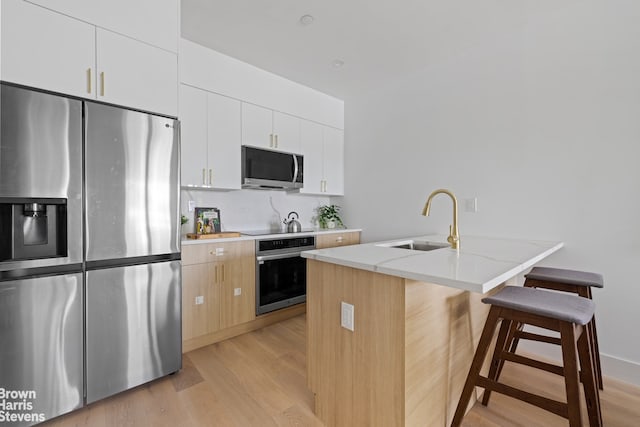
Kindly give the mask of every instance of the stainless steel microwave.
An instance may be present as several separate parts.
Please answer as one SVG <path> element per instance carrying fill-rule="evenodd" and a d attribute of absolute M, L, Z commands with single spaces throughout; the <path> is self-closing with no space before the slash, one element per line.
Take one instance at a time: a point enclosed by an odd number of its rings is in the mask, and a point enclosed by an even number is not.
<path fill-rule="evenodd" d="M 249 146 L 242 146 L 242 188 L 259 189 L 272 189 L 295 190 L 299 189 L 303 187 L 303 156 L 299 154 L 288 153 Z"/>

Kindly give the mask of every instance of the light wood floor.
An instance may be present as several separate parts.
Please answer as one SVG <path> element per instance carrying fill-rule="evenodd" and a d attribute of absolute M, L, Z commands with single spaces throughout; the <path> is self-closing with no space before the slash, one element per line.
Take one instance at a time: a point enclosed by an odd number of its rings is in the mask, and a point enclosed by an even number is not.
<path fill-rule="evenodd" d="M 313 413 L 313 397 L 306 387 L 305 346 L 305 317 L 303 315 L 232 339 L 190 352 L 184 356 L 183 368 L 179 373 L 104 400 L 75 412 L 48 422 L 48 426 L 322 426 Z M 494 393 L 488 408 L 477 403 L 462 422 L 465 427 L 496 427 L 513 426 L 540 427 L 569 426 L 564 419 L 513 399 Z M 606 427 L 640 426 L 640 389 L 605 378 L 605 391 L 601 393 L 604 423 Z M 531 375 L 529 369 L 506 364 L 503 375 L 504 381 L 514 385 L 526 383 L 529 390 L 562 399 L 564 389 L 560 377 L 545 373 Z"/>

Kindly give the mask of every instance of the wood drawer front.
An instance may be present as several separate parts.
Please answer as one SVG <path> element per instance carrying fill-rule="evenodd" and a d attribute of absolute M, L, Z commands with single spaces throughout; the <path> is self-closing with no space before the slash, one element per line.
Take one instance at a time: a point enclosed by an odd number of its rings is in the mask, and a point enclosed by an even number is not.
<path fill-rule="evenodd" d="M 344 233 L 335 233 L 320 235 L 317 236 L 316 243 L 316 248 L 319 249 L 333 247 L 352 245 L 360 243 L 360 232 L 346 232 Z"/>

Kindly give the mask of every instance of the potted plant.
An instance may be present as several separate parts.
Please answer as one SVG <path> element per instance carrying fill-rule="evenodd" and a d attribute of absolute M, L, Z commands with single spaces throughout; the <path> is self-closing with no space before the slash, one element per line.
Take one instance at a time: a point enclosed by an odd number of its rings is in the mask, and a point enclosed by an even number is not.
<path fill-rule="evenodd" d="M 345 227 L 339 214 L 340 207 L 332 204 L 333 205 L 322 205 L 317 208 L 318 216 L 318 221 L 321 228 L 334 228 L 337 226 Z"/>

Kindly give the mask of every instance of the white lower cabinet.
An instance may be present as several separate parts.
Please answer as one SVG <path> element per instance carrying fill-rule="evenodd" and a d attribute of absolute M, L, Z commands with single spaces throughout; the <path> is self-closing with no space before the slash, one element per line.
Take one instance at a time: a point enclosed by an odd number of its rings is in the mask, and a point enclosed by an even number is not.
<path fill-rule="evenodd" d="M 181 185 L 185 187 L 194 187 L 232 190 L 240 189 L 241 183 L 241 122 L 241 112 L 240 101 L 181 84 L 180 89 L 180 108 L 179 117 L 181 121 Z"/>
<path fill-rule="evenodd" d="M 177 116 L 177 55 L 124 36 L 117 34 L 21 0 L 1 0 L 1 80 L 83 98 L 94 99 L 137 109 L 173 116 Z"/>
<path fill-rule="evenodd" d="M 305 194 L 344 195 L 344 144 L 343 131 L 308 121 L 303 120 L 301 124 L 301 145 L 304 158 L 304 186 L 300 192 Z"/>

